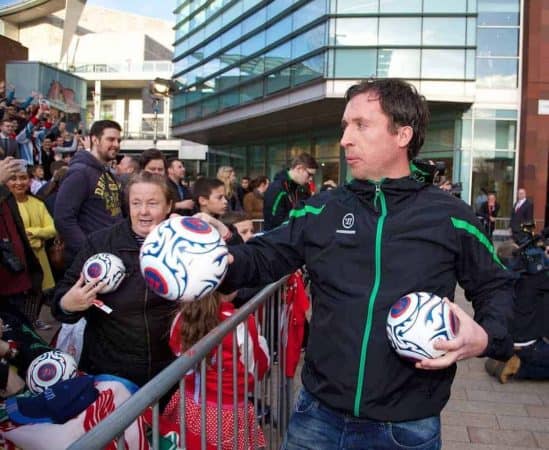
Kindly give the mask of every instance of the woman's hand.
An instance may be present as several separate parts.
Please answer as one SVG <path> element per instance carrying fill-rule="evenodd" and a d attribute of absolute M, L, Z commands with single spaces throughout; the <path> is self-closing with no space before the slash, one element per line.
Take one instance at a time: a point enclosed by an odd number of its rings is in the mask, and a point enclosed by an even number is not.
<path fill-rule="evenodd" d="M 91 307 L 95 299 L 98 292 L 104 287 L 105 283 L 102 282 L 95 285 L 91 283 L 86 283 L 84 280 L 84 276 L 81 274 L 78 280 L 66 294 L 60 299 L 60 305 L 63 310 L 69 312 L 73 312 L 84 311 Z"/>

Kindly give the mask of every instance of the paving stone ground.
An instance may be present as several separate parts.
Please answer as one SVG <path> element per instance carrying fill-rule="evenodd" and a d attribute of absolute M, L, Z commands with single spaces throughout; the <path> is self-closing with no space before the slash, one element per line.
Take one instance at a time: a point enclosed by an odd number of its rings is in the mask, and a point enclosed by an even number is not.
<path fill-rule="evenodd" d="M 458 370 L 453 386 L 451 398 L 442 413 L 443 450 L 517 450 L 537 448 L 549 449 L 549 381 L 532 381 L 512 380 L 503 385 L 484 371 L 484 359 L 476 358 L 458 363 Z M 463 293 L 459 288 L 456 294 L 456 302 L 471 314 L 472 308 L 464 298 Z"/>

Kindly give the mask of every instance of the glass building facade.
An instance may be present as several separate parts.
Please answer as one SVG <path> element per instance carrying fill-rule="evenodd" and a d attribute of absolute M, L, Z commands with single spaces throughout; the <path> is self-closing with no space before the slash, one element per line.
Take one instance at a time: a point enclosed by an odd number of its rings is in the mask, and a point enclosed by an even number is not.
<path fill-rule="evenodd" d="M 342 98 L 346 88 L 357 80 L 372 77 L 401 77 L 413 82 L 430 102 L 433 118 L 421 156 L 445 161 L 454 182 L 461 181 L 464 186 L 464 199 L 473 202 L 481 187 L 498 192 L 502 206 L 512 201 L 516 156 L 519 76 L 520 0 L 320 0 L 302 1 L 280 0 L 267 1 L 249 0 L 182 0 L 177 7 L 174 77 L 180 88 L 172 104 L 174 134 L 209 144 L 208 160 L 203 170 L 212 175 L 220 165 L 233 165 L 239 175 L 272 175 L 303 150 L 311 153 L 322 163 L 316 182 L 330 178 L 341 183 L 348 176 L 339 144 L 340 132 L 339 119 L 344 107 Z M 301 127 L 294 124 L 277 128 L 269 125 L 292 120 L 287 112 L 297 103 L 314 105 L 303 111 L 313 117 L 323 112 L 323 99 L 334 112 L 333 118 L 317 126 L 304 119 Z M 244 130 L 239 133 L 215 132 L 222 124 L 234 130 L 248 125 L 244 117 L 247 110 L 250 115 L 266 115 L 265 123 L 255 124 L 253 137 Z M 325 94 L 307 97 L 313 86 Z M 290 132 L 276 133 L 287 128 Z"/>

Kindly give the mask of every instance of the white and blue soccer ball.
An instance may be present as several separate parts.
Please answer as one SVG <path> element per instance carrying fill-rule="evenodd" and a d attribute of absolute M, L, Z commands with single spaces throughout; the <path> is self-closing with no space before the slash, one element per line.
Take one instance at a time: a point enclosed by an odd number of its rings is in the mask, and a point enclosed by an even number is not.
<path fill-rule="evenodd" d="M 35 358 L 28 367 L 26 381 L 28 387 L 32 393 L 39 394 L 48 388 L 62 381 L 75 378 L 78 373 L 77 364 L 72 356 L 59 350 L 53 350 L 42 354 Z"/>
<path fill-rule="evenodd" d="M 435 294 L 424 292 L 414 292 L 402 297 L 392 306 L 387 319 L 387 335 L 392 346 L 401 357 L 414 361 L 418 361 L 427 358 L 436 358 L 445 354 L 445 351 L 435 349 L 432 344 L 439 339 L 450 340 L 456 336 L 457 330 L 457 320 L 446 302 Z"/>
<path fill-rule="evenodd" d="M 110 253 L 99 253 L 88 258 L 84 264 L 82 271 L 86 283 L 91 283 L 96 284 L 100 282 L 107 283 L 98 293 L 107 293 L 115 291 L 119 286 L 125 277 L 126 271 L 123 261 L 117 256 Z"/>
<path fill-rule="evenodd" d="M 171 301 L 195 301 L 216 289 L 222 281 L 228 268 L 228 250 L 218 231 L 203 220 L 193 217 L 175 217 L 166 220 L 155 227 L 147 236 L 141 248 L 140 255 L 141 272 L 148 286 L 158 295 Z"/>

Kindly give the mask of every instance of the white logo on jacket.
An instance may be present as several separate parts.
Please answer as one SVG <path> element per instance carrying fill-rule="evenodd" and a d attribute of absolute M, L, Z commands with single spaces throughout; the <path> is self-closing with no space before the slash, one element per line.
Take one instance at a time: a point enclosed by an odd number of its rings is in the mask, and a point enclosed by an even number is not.
<path fill-rule="evenodd" d="M 355 219 L 354 214 L 350 213 L 346 213 L 348 214 L 345 214 L 342 220 L 342 225 L 343 229 L 340 229 L 336 230 L 336 233 L 347 234 L 355 234 L 356 232 L 357 231 L 353 230 L 350 229 L 354 227 Z"/>

